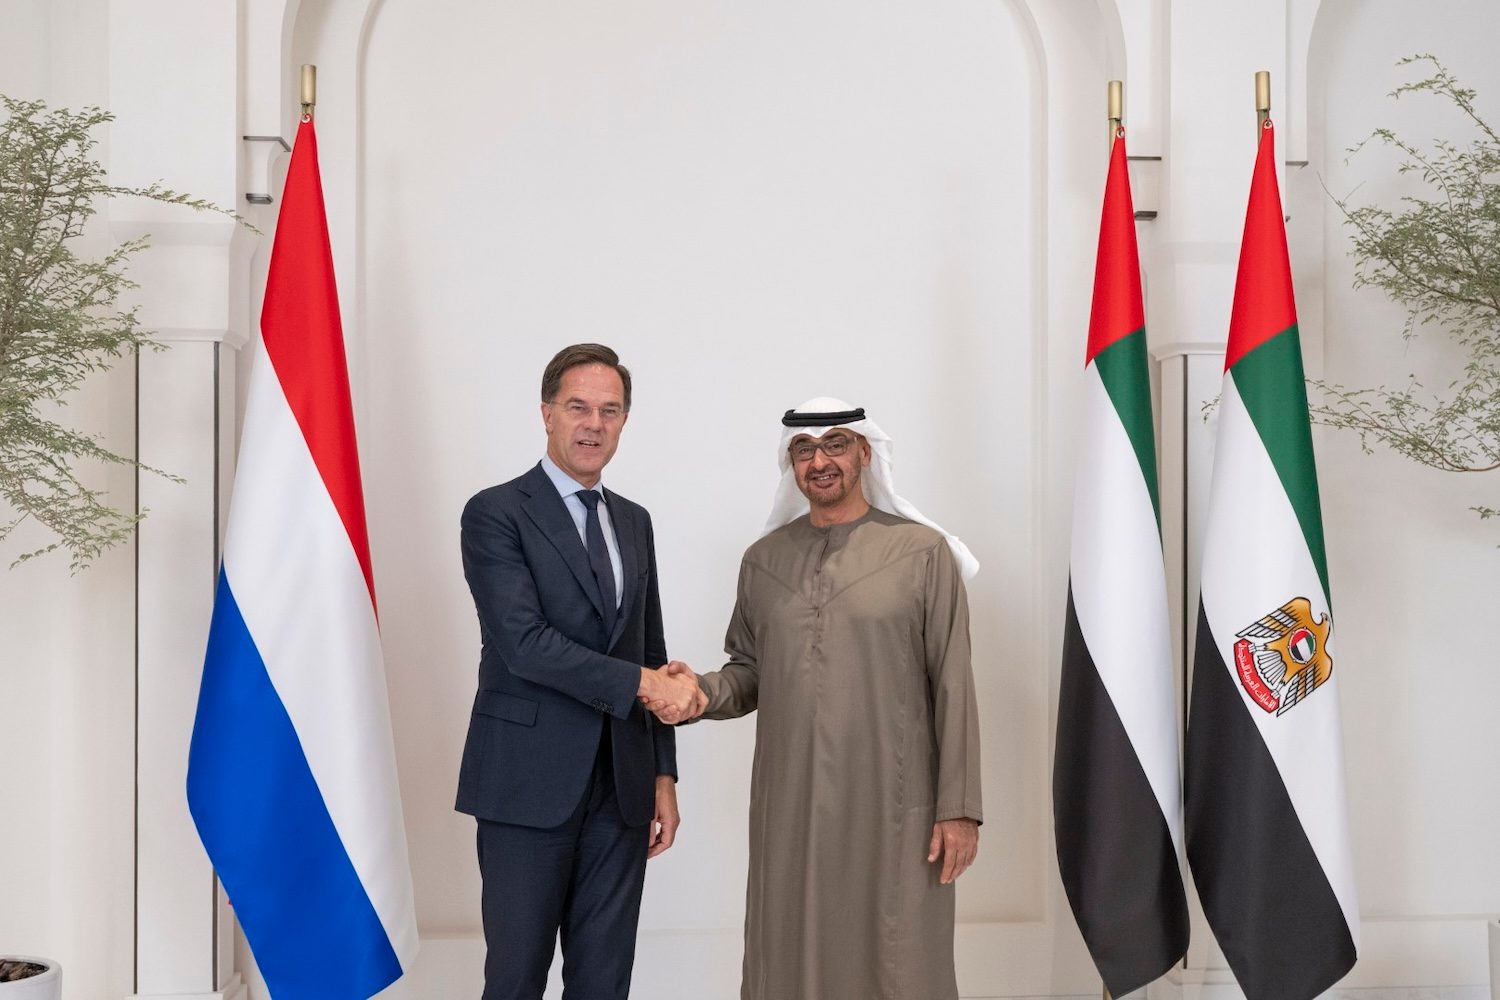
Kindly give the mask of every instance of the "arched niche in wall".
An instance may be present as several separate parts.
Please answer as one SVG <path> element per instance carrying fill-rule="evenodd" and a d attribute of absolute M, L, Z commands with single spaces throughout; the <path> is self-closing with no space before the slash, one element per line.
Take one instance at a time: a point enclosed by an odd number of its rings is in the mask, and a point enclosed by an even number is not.
<path fill-rule="evenodd" d="M 635 373 L 635 407 L 606 481 L 653 510 L 673 654 L 709 668 L 719 655 L 741 550 L 760 533 L 775 485 L 780 412 L 813 395 L 837 395 L 864 406 L 896 437 L 901 487 L 916 504 L 969 539 L 988 569 L 973 584 L 975 638 L 986 683 L 995 792 L 1012 801 L 1037 792 L 1018 772 L 1016 690 L 1045 677 L 1044 666 L 1010 652 L 1031 628 L 1036 418 L 1036 366 L 1041 329 L 1038 153 L 1026 122 L 1039 98 L 1024 24 L 1007 4 L 875 9 L 857 3 L 612 5 L 582 0 L 545 6 L 385 3 L 372 23 L 364 62 L 361 248 L 367 406 L 364 433 L 372 538 L 410 586 L 382 600 L 393 682 L 427 717 L 451 720 L 449 745 L 429 744 L 422 770 L 449 775 L 472 689 L 477 632 L 453 550 L 455 514 L 476 489 L 516 476 L 539 458 L 538 379 L 543 364 L 563 344 L 594 339 L 615 346 Z M 703 757 L 740 747 L 722 767 L 739 776 L 750 724 L 685 731 L 684 808 L 716 817 L 744 812 L 744 782 L 721 783 Z M 1042 858 L 1011 855 L 980 874 L 997 879 L 991 900 L 965 900 L 982 916 L 1037 895 Z M 713 926 L 738 924 L 742 864 L 729 864 L 717 890 L 677 900 L 674 919 Z M 448 788 L 416 789 L 414 824 L 468 833 L 446 816 Z M 684 868 L 707 845 L 688 836 L 663 867 Z M 674 915 L 652 910 L 671 890 L 657 882 L 644 919 L 673 927 Z M 744 851 L 737 818 L 712 838 Z M 466 904 L 455 901 L 444 922 L 474 919 Z M 1001 840 L 1017 819 L 1000 815 L 993 828 Z M 433 658 L 445 669 L 409 671 Z"/>
<path fill-rule="evenodd" d="M 864 406 L 896 438 L 898 486 L 924 512 L 963 536 L 984 565 L 970 592 L 985 737 L 988 850 L 959 895 L 960 967 L 994 990 L 1090 982 L 1054 881 L 1048 793 L 1057 528 L 1065 512 L 1053 459 L 1054 338 L 1081 343 L 1094 234 L 1049 236 L 1049 224 L 1085 202 L 1094 225 L 1103 160 L 1083 170 L 1063 153 L 1101 133 L 1104 29 L 1096 0 L 1033 9 L 1011 2 L 873 8 L 847 0 L 769 5 L 652 3 L 625 7 L 582 0 L 540 6 L 302 0 L 291 58 L 320 64 L 320 150 L 345 313 L 408 828 L 423 930 L 478 931 L 471 821 L 452 813 L 452 787 L 474 682 L 479 635 L 457 557 L 457 513 L 473 491 L 519 474 L 541 455 L 538 383 L 545 360 L 567 342 L 611 343 L 635 373 L 635 408 L 605 482 L 653 511 L 671 654 L 706 670 L 717 665 L 741 550 L 760 533 L 775 485 L 779 413 L 809 396 L 833 393 Z M 745 812 L 753 720 L 684 730 L 681 799 L 687 822 L 677 848 L 653 863 L 642 921 L 643 937 L 688 927 L 738 934 L 743 902 Z"/>

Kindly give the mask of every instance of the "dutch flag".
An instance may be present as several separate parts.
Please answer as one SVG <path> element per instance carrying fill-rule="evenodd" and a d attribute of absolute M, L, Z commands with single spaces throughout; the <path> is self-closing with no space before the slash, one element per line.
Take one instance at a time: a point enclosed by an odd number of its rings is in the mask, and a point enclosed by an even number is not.
<path fill-rule="evenodd" d="M 190 754 L 186 797 L 195 823 L 275 1000 L 368 998 L 399 978 L 416 957 L 417 935 L 341 327 L 312 126 L 310 120 L 301 124 L 290 162 L 269 270 L 262 319 L 263 346 L 254 356 L 228 525 Z"/>

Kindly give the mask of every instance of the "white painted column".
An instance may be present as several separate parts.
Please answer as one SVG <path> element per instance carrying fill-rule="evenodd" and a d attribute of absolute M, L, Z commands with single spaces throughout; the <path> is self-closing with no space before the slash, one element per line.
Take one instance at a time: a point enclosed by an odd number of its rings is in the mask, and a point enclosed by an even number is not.
<path fill-rule="evenodd" d="M 142 325 L 171 349 L 142 355 L 138 363 L 138 454 L 141 461 L 184 477 L 182 485 L 143 473 L 138 503 L 151 512 L 140 529 L 138 548 L 136 787 L 137 796 L 135 997 L 239 998 L 245 993 L 233 963 L 233 919 L 187 811 L 185 788 L 187 757 L 210 615 L 233 435 L 234 358 L 244 332 L 244 260 L 253 238 L 225 216 L 187 211 L 138 199 L 116 199 L 109 207 L 110 231 L 119 241 L 150 233 L 152 248 L 139 256 L 131 272 L 141 287 L 136 300 Z M 141 185 L 156 181 L 233 208 L 239 195 L 238 4 L 189 0 L 113 0 L 109 5 L 109 105 L 117 118 L 109 138 L 110 175 L 117 184 Z"/>
<path fill-rule="evenodd" d="M 185 485 L 142 476 L 140 503 L 151 510 L 139 533 L 137 803 L 136 996 L 234 997 L 239 984 L 233 969 L 233 919 L 188 815 L 185 796 L 187 754 L 212 603 L 220 519 L 232 439 L 235 351 L 220 341 L 165 338 L 171 350 L 143 358 L 139 370 L 140 460 L 184 477 Z"/>
<path fill-rule="evenodd" d="M 1159 81 L 1169 104 L 1160 133 L 1160 213 L 1142 255 L 1147 277 L 1147 322 L 1153 355 L 1161 365 L 1162 507 L 1170 602 L 1180 629 L 1174 640 L 1184 679 L 1178 690 L 1185 706 L 1198 608 L 1198 575 L 1213 456 L 1215 423 L 1204 419 L 1203 405 L 1218 396 L 1246 204 L 1257 139 L 1253 73 L 1269 69 L 1272 78 L 1273 116 L 1285 99 L 1288 59 L 1288 12 L 1282 4 L 1230 5 L 1170 3 L 1169 23 L 1154 31 L 1137 26 L 1133 39 L 1155 51 L 1164 31 L 1166 79 Z M 1191 890 L 1191 943 L 1185 963 L 1151 988 L 1152 997 L 1233 998 L 1241 995 Z M 1154 4 L 1129 3 L 1123 7 L 1158 11 Z"/>

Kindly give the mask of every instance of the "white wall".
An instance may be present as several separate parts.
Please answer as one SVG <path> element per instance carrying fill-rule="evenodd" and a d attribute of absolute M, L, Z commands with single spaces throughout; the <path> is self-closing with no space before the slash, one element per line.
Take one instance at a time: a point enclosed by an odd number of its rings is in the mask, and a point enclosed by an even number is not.
<path fill-rule="evenodd" d="M 1364 455 L 1354 434 L 1323 431 L 1317 435 L 1332 586 L 1339 611 L 1342 678 L 1356 862 L 1367 935 L 1365 976 L 1413 983 L 1412 975 L 1448 975 L 1447 982 L 1481 982 L 1485 974 L 1474 916 L 1500 912 L 1500 857 L 1494 849 L 1500 816 L 1493 775 L 1500 770 L 1500 743 L 1493 724 L 1500 695 L 1500 663 L 1490 626 L 1500 594 L 1500 531 L 1466 509 L 1500 499 L 1500 474 L 1456 475 L 1423 468 L 1385 451 Z M 1350 159 L 1347 150 L 1382 125 L 1424 147 L 1441 137 L 1466 145 L 1474 134 L 1438 97 L 1385 98 L 1396 86 L 1426 76 L 1426 67 L 1395 67 L 1401 56 L 1436 53 L 1465 85 L 1479 90 L 1478 108 L 1494 126 L 1500 123 L 1500 66 L 1493 58 L 1495 7 L 1475 0 L 1425 10 L 1393 0 L 1325 4 L 1310 62 L 1314 92 L 1312 163 L 1296 175 L 1309 228 L 1321 225 L 1323 270 L 1304 268 L 1296 290 L 1304 302 L 1321 297 L 1321 311 L 1303 308 L 1302 315 L 1321 328 L 1323 376 L 1350 385 L 1404 385 L 1411 375 L 1437 388 L 1458 375 L 1465 354 L 1439 332 L 1429 329 L 1408 344 L 1400 338 L 1405 313 L 1374 289 L 1353 290 L 1348 228 L 1323 188 L 1356 204 L 1385 203 L 1420 191 L 1412 179 L 1398 180 L 1394 155 L 1373 147 Z M 1384 936 L 1419 925 L 1452 927 L 1448 945 L 1427 948 L 1428 970 L 1378 968 Z M 1456 941 L 1470 932 L 1475 939 L 1461 951 Z"/>
<path fill-rule="evenodd" d="M 0 952 L 42 954 L 61 961 L 70 998 L 122 996 L 132 991 L 134 626 L 133 546 L 128 543 L 107 554 L 85 573 L 69 578 L 66 555 L 54 555 L 0 573 L 0 839 Z M 97 0 L 3 0 L 0 4 L 0 93 L 70 107 L 105 103 L 103 4 Z M 112 373 L 91 379 L 59 415 L 73 427 L 101 434 L 105 446 L 129 456 L 134 450 L 134 365 L 127 359 Z M 130 511 L 136 502 L 132 469 L 87 469 L 87 481 L 108 491 L 108 502 Z M 50 541 L 45 531 L 26 523 L 0 550 L 0 566 Z M 100 252 L 110 245 L 101 217 L 81 241 L 85 252 Z"/>
<path fill-rule="evenodd" d="M 972 924 L 1045 922 L 1053 893 L 1047 799 L 1049 658 L 1044 573 L 1041 392 L 1046 385 L 1044 72 L 1025 10 L 1005 4 L 692 4 L 667 0 L 624 7 L 577 0 L 544 8 L 383 5 L 370 27 L 362 99 L 360 412 L 371 525 L 421 921 L 428 932 L 479 931 L 472 819 L 452 813 L 453 785 L 474 685 L 479 635 L 457 557 L 457 512 L 476 489 L 517 475 L 540 457 L 539 370 L 563 344 L 596 338 L 617 347 L 636 375 L 636 406 L 608 482 L 653 510 L 671 651 L 705 669 L 717 665 L 740 551 L 757 536 L 773 494 L 779 413 L 811 395 L 836 394 L 866 406 L 896 438 L 902 490 L 927 513 L 964 535 L 985 567 L 970 591 L 985 729 L 986 851 L 960 888 L 960 920 Z M 681 735 L 683 834 L 678 847 L 651 865 L 642 930 L 715 929 L 736 943 L 743 914 L 747 785 L 754 721 L 700 726 Z M 732 991 L 738 959 L 719 972 Z M 1053 978 L 1040 959 L 1031 974 Z"/>

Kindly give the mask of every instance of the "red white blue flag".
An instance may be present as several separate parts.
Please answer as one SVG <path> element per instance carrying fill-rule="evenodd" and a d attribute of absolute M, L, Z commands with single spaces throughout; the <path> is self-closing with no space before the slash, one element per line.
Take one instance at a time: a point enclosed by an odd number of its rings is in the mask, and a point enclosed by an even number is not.
<path fill-rule="evenodd" d="M 301 124 L 289 167 L 267 280 L 262 320 L 262 347 L 253 357 L 245 420 L 190 755 L 187 794 L 192 816 L 272 995 L 278 1000 L 368 998 L 399 978 L 416 957 L 417 934 L 341 325 L 311 120 Z"/>

